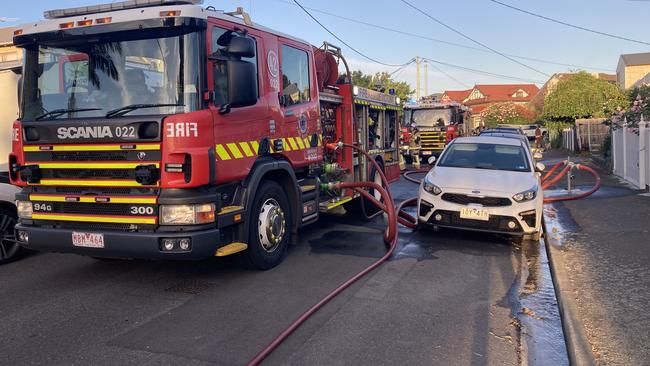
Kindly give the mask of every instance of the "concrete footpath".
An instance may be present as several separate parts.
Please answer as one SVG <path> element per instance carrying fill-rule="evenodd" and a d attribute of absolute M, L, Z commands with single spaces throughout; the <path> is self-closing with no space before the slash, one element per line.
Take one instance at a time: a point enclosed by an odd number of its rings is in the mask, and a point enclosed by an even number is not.
<path fill-rule="evenodd" d="M 566 337 L 572 363 L 578 365 L 596 364 L 617 365 L 648 365 L 650 361 L 650 316 L 646 310 L 650 300 L 650 237 L 650 196 L 633 189 L 617 178 L 599 168 L 603 187 L 588 199 L 569 201 L 546 206 L 545 215 L 548 232 L 549 254 L 561 306 Z M 576 171 L 574 184 L 578 190 L 587 190 L 595 181 L 588 173 Z M 560 156 L 553 152 L 546 154 L 546 163 L 549 168 Z M 557 189 L 566 188 L 566 179 L 558 183 Z M 587 159 L 575 159 L 583 162 L 588 163 Z"/>

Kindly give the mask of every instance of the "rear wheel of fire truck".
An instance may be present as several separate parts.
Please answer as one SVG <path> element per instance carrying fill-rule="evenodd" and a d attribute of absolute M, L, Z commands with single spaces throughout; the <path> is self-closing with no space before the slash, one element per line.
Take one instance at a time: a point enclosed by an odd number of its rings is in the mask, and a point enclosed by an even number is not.
<path fill-rule="evenodd" d="M 17 216 L 14 211 L 4 208 L 0 208 L 0 264 L 7 263 L 17 258 L 20 252 L 20 245 L 17 243 L 15 235 L 14 227 L 17 221 Z"/>
<path fill-rule="evenodd" d="M 288 199 L 285 192 L 278 183 L 269 181 L 262 184 L 256 193 L 251 210 L 251 217 L 249 231 L 250 242 L 248 249 L 245 253 L 246 264 L 250 267 L 265 270 L 275 267 L 283 260 L 290 241 L 291 229 L 291 212 Z"/>

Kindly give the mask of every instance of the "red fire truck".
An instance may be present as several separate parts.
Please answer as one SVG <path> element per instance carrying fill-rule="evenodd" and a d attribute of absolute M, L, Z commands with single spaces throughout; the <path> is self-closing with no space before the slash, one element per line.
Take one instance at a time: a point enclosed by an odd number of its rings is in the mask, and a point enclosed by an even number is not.
<path fill-rule="evenodd" d="M 25 51 L 21 116 L 14 124 L 10 171 L 11 182 L 23 189 L 16 195 L 19 219 L 15 234 L 24 247 L 45 251 L 69 252 L 103 258 L 197 259 L 239 253 L 255 268 L 268 269 L 281 262 L 289 243 L 295 240 L 298 228 L 317 221 L 320 213 L 354 201 L 358 192 L 335 188 L 334 182 L 377 181 L 377 174 L 363 156 L 343 143 L 370 150 L 391 181 L 399 178 L 399 127 L 396 97 L 352 86 L 348 69 L 339 49 L 326 43 L 319 49 L 302 40 L 252 23 L 244 11 L 225 13 L 200 6 L 201 1 L 140 0 L 45 12 L 45 19 L 16 29 L 13 42 Z M 345 66 L 347 74 L 338 77 L 339 65 Z"/>
<path fill-rule="evenodd" d="M 402 149 L 405 155 L 412 155 L 410 150 L 418 151 L 420 156 L 427 157 L 433 155 L 439 155 L 447 144 L 462 133 L 464 122 L 467 118 L 467 108 L 456 102 L 443 102 L 423 100 L 416 103 L 404 105 L 404 120 L 402 130 Z M 412 141 L 411 137 L 414 131 L 418 131 L 416 138 L 420 141 Z"/>

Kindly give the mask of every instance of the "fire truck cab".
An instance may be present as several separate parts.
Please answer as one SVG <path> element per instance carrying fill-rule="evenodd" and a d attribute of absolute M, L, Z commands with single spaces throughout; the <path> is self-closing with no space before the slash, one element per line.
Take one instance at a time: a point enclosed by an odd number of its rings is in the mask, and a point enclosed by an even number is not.
<path fill-rule="evenodd" d="M 456 137 L 460 135 L 463 129 L 465 119 L 466 119 L 467 108 L 456 102 L 443 102 L 421 101 L 416 103 L 408 104 L 404 106 L 404 114 L 402 146 L 402 152 L 409 156 L 411 150 L 419 151 L 419 156 L 426 157 L 433 155 L 439 155 L 447 144 Z M 412 138 L 419 141 L 411 141 Z M 415 130 L 418 134 L 414 134 Z"/>
<path fill-rule="evenodd" d="M 239 253 L 254 268 L 267 269 L 279 264 L 299 227 L 317 221 L 321 213 L 358 197 L 352 190 L 335 190 L 330 183 L 372 179 L 373 173 L 361 155 L 349 148 L 324 149 L 325 144 L 340 146 L 344 143 L 371 150 L 392 180 L 400 178 L 395 143 L 399 129 L 396 98 L 352 87 L 348 73 L 339 78 L 338 65 L 347 67 L 339 49 L 327 44 L 318 49 L 305 41 L 252 23 L 244 11 L 227 13 L 200 6 L 201 1 L 140 0 L 45 12 L 45 20 L 16 29 L 13 43 L 25 50 L 23 96 L 20 117 L 15 123 L 10 168 L 11 182 L 23 188 L 17 196 L 19 218 L 16 235 L 23 246 L 44 251 L 69 252 L 98 257 L 173 259 L 195 259 Z"/>

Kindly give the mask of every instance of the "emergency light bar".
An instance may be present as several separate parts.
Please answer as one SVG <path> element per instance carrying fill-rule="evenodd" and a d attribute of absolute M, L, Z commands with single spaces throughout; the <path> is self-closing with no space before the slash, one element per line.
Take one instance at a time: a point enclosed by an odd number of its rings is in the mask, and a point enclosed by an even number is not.
<path fill-rule="evenodd" d="M 203 3 L 203 0 L 128 0 L 130 1 L 117 2 L 113 3 L 64 9 L 49 10 L 44 12 L 44 19 L 55 19 L 76 16 L 123 10 L 157 6 L 174 5 L 199 5 Z"/>

